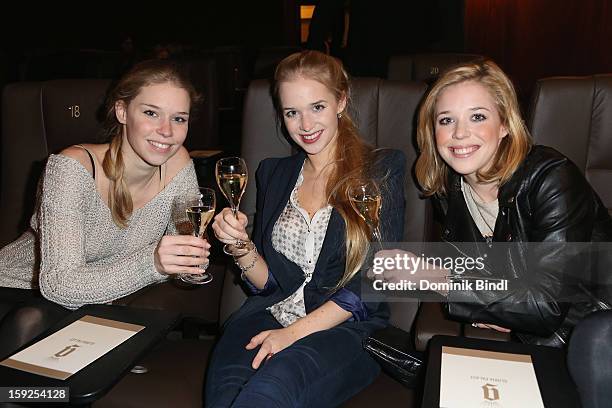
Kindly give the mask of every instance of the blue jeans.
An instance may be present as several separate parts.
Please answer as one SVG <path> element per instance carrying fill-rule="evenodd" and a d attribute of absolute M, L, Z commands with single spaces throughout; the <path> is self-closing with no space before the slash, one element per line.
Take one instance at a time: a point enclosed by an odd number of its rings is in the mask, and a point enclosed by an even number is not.
<path fill-rule="evenodd" d="M 265 330 L 283 328 L 269 312 L 264 310 L 248 317 L 231 322 L 226 328 L 211 357 L 205 387 L 205 406 L 210 408 L 225 407 L 264 407 L 268 408 L 311 407 L 335 407 L 372 383 L 379 373 L 380 369 L 378 365 L 362 347 L 362 337 L 358 332 L 340 325 L 331 329 L 314 333 L 301 339 L 272 357 L 257 370 L 251 369 L 251 363 L 258 350 L 246 350 L 245 346 L 252 337 Z"/>

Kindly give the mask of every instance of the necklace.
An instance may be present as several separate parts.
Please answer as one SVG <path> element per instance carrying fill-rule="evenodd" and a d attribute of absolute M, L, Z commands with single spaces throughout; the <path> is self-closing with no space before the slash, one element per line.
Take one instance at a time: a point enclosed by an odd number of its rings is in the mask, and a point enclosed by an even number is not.
<path fill-rule="evenodd" d="M 464 184 L 468 190 L 470 197 L 473 202 L 476 209 L 479 217 L 484 224 L 488 229 L 489 234 L 482 234 L 488 243 L 491 243 L 494 230 L 494 226 L 491 226 L 482 212 L 478 201 L 475 199 L 473 189 L 468 183 L 464 182 Z M 477 192 L 478 197 L 482 199 Z"/>

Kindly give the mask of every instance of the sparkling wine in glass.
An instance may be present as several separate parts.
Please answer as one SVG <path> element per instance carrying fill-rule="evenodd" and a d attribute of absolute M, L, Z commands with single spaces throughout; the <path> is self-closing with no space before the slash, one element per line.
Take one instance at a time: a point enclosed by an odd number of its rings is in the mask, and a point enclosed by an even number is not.
<path fill-rule="evenodd" d="M 374 239 L 377 241 L 382 249 L 380 228 L 379 230 L 379 220 L 382 204 L 382 200 L 380 190 L 377 184 L 373 180 L 367 179 L 365 180 L 358 180 L 349 190 L 349 197 L 352 207 L 368 226 Z"/>
<path fill-rule="evenodd" d="M 214 216 L 216 205 L 216 198 L 214 189 L 199 187 L 198 192 L 185 198 L 184 204 L 187 217 L 193 229 L 193 235 L 201 238 L 204 237 L 205 232 L 208 225 Z M 182 281 L 193 284 L 206 284 L 213 280 L 212 274 L 205 272 L 201 274 L 180 274 L 179 277 Z M 200 267 L 205 270 L 208 266 L 208 262 Z"/>
<path fill-rule="evenodd" d="M 242 196 L 246 187 L 248 179 L 248 173 L 245 161 L 239 157 L 231 157 L 221 159 L 216 163 L 215 172 L 218 185 L 221 191 L 229 203 L 232 211 L 236 218 Z M 244 249 L 247 244 L 238 239 L 233 245 L 237 248 Z M 228 245 L 224 245 L 224 252 L 230 255 Z"/>

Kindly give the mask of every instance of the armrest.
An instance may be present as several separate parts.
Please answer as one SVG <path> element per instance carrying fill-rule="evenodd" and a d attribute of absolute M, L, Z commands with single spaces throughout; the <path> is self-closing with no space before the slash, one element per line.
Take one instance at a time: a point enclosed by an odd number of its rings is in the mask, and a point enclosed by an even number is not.
<path fill-rule="evenodd" d="M 443 311 L 443 304 L 436 302 L 423 302 L 417 315 L 415 329 L 415 346 L 416 350 L 421 351 L 425 350 L 429 341 L 433 336 L 438 334 L 442 335 L 455 336 L 461 335 L 461 324 L 447 319 Z"/>
<path fill-rule="evenodd" d="M 510 341 L 511 337 L 510 333 L 505 333 L 490 329 L 484 329 L 472 327 L 471 325 L 465 324 L 464 327 L 464 337 L 492 340 L 501 341 Z"/>
<path fill-rule="evenodd" d="M 176 279 L 172 279 L 162 283 L 146 287 L 132 294 L 113 302 L 113 304 L 127 305 L 138 308 L 164 310 L 180 313 L 183 318 L 189 318 L 205 324 L 216 324 L 219 319 L 219 307 L 225 271 L 225 264 L 215 264 L 211 263 L 208 270 L 213 274 L 213 281 L 205 285 L 193 285 L 183 284 Z"/>

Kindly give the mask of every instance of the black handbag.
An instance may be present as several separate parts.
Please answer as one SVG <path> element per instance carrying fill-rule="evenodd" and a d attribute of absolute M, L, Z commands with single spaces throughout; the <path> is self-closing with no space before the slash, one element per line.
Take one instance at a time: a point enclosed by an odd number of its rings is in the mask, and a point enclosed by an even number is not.
<path fill-rule="evenodd" d="M 391 325 L 386 328 L 377 331 L 365 339 L 363 343 L 364 349 L 368 351 L 381 366 L 382 370 L 407 388 L 418 388 L 422 378 L 424 353 L 415 350 L 413 346 L 409 334 L 402 330 Z"/>

